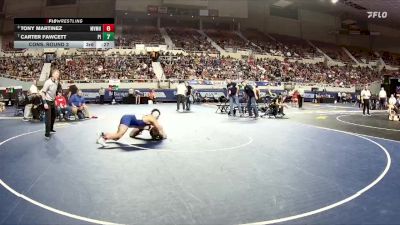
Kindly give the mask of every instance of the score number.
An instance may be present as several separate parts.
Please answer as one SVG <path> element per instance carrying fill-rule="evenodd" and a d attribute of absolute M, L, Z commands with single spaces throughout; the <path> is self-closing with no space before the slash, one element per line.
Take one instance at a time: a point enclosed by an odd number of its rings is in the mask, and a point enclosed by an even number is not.
<path fill-rule="evenodd" d="M 115 28 L 114 24 L 103 24 L 103 32 L 115 32 Z"/>
<path fill-rule="evenodd" d="M 115 28 L 114 24 L 103 24 L 103 41 L 114 41 L 115 32 Z"/>

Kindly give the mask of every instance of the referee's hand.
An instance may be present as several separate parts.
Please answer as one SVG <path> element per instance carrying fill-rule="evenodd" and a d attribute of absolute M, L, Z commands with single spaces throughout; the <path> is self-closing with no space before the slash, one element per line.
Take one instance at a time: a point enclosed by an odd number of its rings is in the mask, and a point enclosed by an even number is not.
<path fill-rule="evenodd" d="M 48 104 L 44 104 L 44 107 L 47 111 L 48 107 Z"/>

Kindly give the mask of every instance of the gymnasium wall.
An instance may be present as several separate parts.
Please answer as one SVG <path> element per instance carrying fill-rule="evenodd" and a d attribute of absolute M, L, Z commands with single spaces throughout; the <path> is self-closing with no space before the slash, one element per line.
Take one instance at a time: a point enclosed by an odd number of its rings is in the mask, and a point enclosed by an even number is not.
<path fill-rule="evenodd" d="M 214 9 L 218 10 L 219 16 L 222 17 L 244 18 L 248 18 L 248 1 L 246 0 L 211 0 L 209 1 L 208 2 L 208 9 Z"/>
<path fill-rule="evenodd" d="M 116 7 L 115 5 L 116 10 L 121 11 L 141 12 L 147 12 L 147 6 L 150 5 L 154 5 L 158 6 L 162 5 L 162 0 L 133 0 L 135 1 L 129 0 L 116 0 Z"/>
<path fill-rule="evenodd" d="M 116 10 L 123 11 L 143 12 L 141 13 L 147 12 L 147 5 L 164 6 L 169 6 L 169 5 L 185 7 L 195 7 L 199 9 L 217 9 L 220 17 L 248 18 L 248 0 L 134 0 L 136 1 L 128 0 L 116 0 Z"/>
<path fill-rule="evenodd" d="M 391 37 L 396 37 L 400 38 L 400 31 L 399 29 L 395 29 L 388 27 L 380 26 L 382 25 L 369 24 L 368 26 L 370 31 L 380 32 L 381 37 L 382 36 Z"/>
<path fill-rule="evenodd" d="M 303 9 L 299 9 L 298 19 L 280 17 L 271 15 L 270 8 L 271 10 L 270 2 L 259 0 L 248 1 L 248 8 L 249 12 L 248 19 L 244 20 L 241 20 L 241 29 L 252 28 L 268 33 L 274 33 L 303 38 L 305 39 L 321 41 L 341 45 L 345 45 L 356 46 L 366 48 L 380 49 L 395 52 L 400 52 L 400 30 L 382 26 L 380 25 L 369 24 L 369 29 L 372 31 L 377 31 L 381 33 L 381 36 L 352 35 L 339 35 L 334 33 L 334 31 L 338 31 L 341 26 L 341 19 L 338 17 L 324 13 L 315 12 Z"/>
<path fill-rule="evenodd" d="M 365 48 L 370 48 L 370 36 L 364 35 L 338 35 L 338 40 L 337 44 L 341 45 L 350 46 L 355 46 Z"/>
<path fill-rule="evenodd" d="M 330 34 L 332 31 L 337 30 L 338 22 L 336 17 L 326 14 L 304 10 L 299 10 L 297 19 L 282 17 L 271 15 L 271 7 L 269 2 L 257 0 L 252 1 L 248 1 L 248 8 L 249 12 L 248 19 L 241 21 L 242 29 L 249 28 L 254 28 L 264 32 L 280 34 L 314 40 L 324 40 L 331 43 L 335 42 L 335 36 Z"/>
<path fill-rule="evenodd" d="M 165 4 L 183 5 L 192 6 L 207 7 L 209 3 L 209 0 L 162 0 L 162 3 Z"/>
<path fill-rule="evenodd" d="M 378 49 L 391 52 L 400 53 L 400 38 L 398 37 L 377 37 L 372 39 L 372 46 L 374 49 Z"/>
<path fill-rule="evenodd" d="M 13 33 L 14 29 L 13 24 L 13 18 L 22 17 L 27 17 L 31 18 L 38 17 L 93 17 L 95 18 L 114 17 L 115 7 L 115 0 L 81 0 L 77 1 L 77 4 L 72 4 L 52 6 L 46 6 L 47 0 L 5 0 L 5 16 L 2 33 Z"/>
<path fill-rule="evenodd" d="M 10 34 L 14 32 L 13 21 L 12 17 L 40 17 L 41 15 L 42 6 L 43 0 L 20 0 L 16 1 L 10 0 L 6 0 L 5 3 L 4 9 L 5 13 L 5 16 L 3 24 L 3 28 L 2 32 L 8 34 Z"/>
<path fill-rule="evenodd" d="M 334 16 L 322 13 L 314 12 L 308 10 L 304 10 L 300 9 L 300 22 L 302 38 L 312 40 L 322 40 L 331 43 L 335 43 L 336 41 L 335 35 L 332 35 L 332 31 L 338 30 L 339 23 L 339 19 Z"/>

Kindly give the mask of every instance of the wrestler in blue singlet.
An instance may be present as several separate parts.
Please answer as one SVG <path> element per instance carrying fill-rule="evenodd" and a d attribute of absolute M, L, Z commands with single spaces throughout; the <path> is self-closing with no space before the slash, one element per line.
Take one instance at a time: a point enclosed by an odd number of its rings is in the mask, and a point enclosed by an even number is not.
<path fill-rule="evenodd" d="M 121 117 L 120 124 L 126 125 L 127 127 L 132 128 L 141 128 L 143 129 L 144 127 L 149 125 L 150 124 L 146 124 L 143 120 L 138 120 L 135 115 L 125 115 Z"/>

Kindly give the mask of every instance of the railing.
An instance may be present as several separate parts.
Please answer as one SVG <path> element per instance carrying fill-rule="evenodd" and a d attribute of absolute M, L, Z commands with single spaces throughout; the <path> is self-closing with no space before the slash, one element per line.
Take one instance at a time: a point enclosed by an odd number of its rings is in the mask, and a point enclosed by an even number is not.
<path fill-rule="evenodd" d="M 26 78 L 15 76 L 4 74 L 0 74 L 0 77 L 12 79 L 20 81 L 29 82 L 33 81 L 34 80 L 36 79 L 32 77 L 30 78 Z"/>
<path fill-rule="evenodd" d="M 111 79 L 92 79 L 88 80 L 61 80 L 62 83 L 109 83 L 109 80 Z M 120 82 L 123 83 L 136 83 L 134 82 L 141 83 L 150 83 L 165 82 L 165 80 L 147 79 L 121 79 Z"/>
<path fill-rule="evenodd" d="M 168 79 L 159 80 L 155 79 L 121 79 L 120 82 L 123 83 L 164 83 L 175 84 L 181 81 L 188 82 L 193 85 L 225 85 L 225 80 L 194 80 Z M 297 82 L 279 82 L 259 81 L 260 83 L 264 82 L 270 86 L 278 86 L 285 85 L 300 86 L 313 87 L 311 86 L 328 87 L 335 87 L 352 88 L 356 85 L 343 85 L 329 84 L 319 83 Z M 61 80 L 62 83 L 108 83 L 110 79 L 91 79 L 89 80 Z M 22 78 L 4 74 L 0 74 L 0 77 L 15 79 L 17 80 L 31 82 L 35 78 Z"/>
<path fill-rule="evenodd" d="M 24 53 L 28 50 L 27 49 L 15 50 L 6 50 L 2 49 L 1 51 L 6 54 L 19 54 Z"/>

